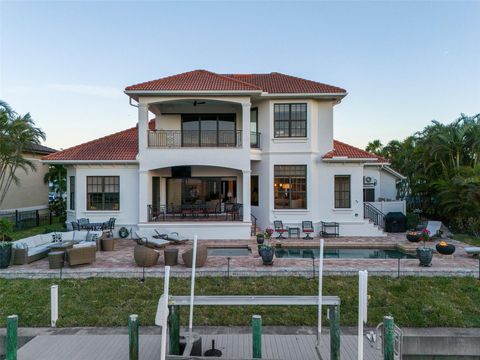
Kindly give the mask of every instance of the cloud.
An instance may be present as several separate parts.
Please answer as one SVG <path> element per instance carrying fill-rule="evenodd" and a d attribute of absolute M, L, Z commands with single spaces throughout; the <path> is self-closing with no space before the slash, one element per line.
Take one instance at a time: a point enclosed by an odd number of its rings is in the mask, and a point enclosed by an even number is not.
<path fill-rule="evenodd" d="M 46 87 L 51 90 L 67 93 L 72 93 L 99 97 L 110 98 L 125 98 L 121 88 L 96 86 L 79 84 L 50 84 Z"/>

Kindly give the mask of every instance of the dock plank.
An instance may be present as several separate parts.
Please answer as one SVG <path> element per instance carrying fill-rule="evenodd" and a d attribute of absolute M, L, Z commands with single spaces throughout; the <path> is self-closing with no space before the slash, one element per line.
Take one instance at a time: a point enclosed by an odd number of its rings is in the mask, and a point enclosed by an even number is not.
<path fill-rule="evenodd" d="M 36 337 L 19 349 L 18 354 L 18 360 L 62 360 L 66 359 L 77 360 L 128 360 L 128 335 L 42 335 Z M 316 349 L 316 335 L 262 335 L 262 352 L 263 358 L 281 360 L 318 360 Z M 216 348 L 221 350 L 223 354 L 222 358 L 245 359 L 250 359 L 252 355 L 252 339 L 250 334 L 221 334 L 217 335 L 202 335 L 202 346 L 203 352 L 211 348 L 211 340 L 215 340 Z M 140 335 L 140 359 L 145 360 L 156 360 L 160 358 L 160 335 Z M 357 337 L 353 335 L 341 335 L 341 360 L 355 360 L 357 356 Z M 369 344 L 368 339 L 364 339 L 364 360 L 382 360 L 381 352 Z M 324 360 L 330 359 L 329 334 L 322 334 L 320 352 Z"/>

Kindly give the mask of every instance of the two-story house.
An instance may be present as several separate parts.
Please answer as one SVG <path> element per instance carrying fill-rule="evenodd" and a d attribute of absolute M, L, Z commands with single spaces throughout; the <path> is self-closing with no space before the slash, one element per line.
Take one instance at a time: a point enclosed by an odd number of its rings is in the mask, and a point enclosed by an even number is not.
<path fill-rule="evenodd" d="M 381 230 L 364 217 L 364 203 L 396 199 L 396 182 L 403 177 L 391 169 L 385 159 L 333 139 L 333 110 L 348 93 L 341 88 L 278 73 L 260 74 L 217 74 L 202 69 L 129 86 L 125 90 L 132 106 L 138 107 L 138 124 L 133 128 L 55 153 L 44 158 L 44 162 L 67 165 L 68 172 L 68 221 L 83 217 L 101 221 L 116 216 L 118 225 L 133 228 L 154 227 L 161 232 L 176 231 L 187 236 L 198 234 L 200 239 L 245 239 L 251 236 L 252 221 L 262 229 L 272 225 L 274 220 L 282 220 L 285 225 L 297 226 L 304 220 L 311 220 L 318 229 L 321 220 L 339 222 L 341 235 L 373 236 L 382 234 Z"/>

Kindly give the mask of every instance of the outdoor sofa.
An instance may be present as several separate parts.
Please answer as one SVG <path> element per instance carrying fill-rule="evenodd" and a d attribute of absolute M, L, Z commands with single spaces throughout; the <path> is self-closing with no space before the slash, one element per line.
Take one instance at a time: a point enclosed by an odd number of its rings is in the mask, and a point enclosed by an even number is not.
<path fill-rule="evenodd" d="M 56 232 L 37 235 L 22 239 L 13 242 L 14 254 L 13 264 L 20 265 L 33 262 L 47 256 L 50 250 L 51 245 L 60 241 L 73 241 L 74 243 L 91 242 L 96 245 L 98 240 L 102 235 L 103 231 L 80 231 L 61 232 Z"/>

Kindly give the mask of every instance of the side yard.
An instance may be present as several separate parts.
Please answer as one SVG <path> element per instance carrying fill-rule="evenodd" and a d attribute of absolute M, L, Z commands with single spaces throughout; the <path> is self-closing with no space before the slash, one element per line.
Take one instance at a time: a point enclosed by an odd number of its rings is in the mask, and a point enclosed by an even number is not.
<path fill-rule="evenodd" d="M 153 325 L 158 298 L 163 290 L 163 279 L 148 279 L 143 283 L 135 279 L 92 278 L 83 280 L 42 280 L 0 279 L 0 326 L 5 326 L 5 317 L 10 314 L 19 314 L 21 326 L 49 326 L 49 286 L 54 283 L 59 284 L 60 319 L 58 325 L 63 327 L 82 326 L 125 326 L 129 314 L 139 313 L 142 325 Z M 480 281 L 474 278 L 418 277 L 404 277 L 399 279 L 372 277 L 369 282 L 369 326 L 376 326 L 384 315 L 392 314 L 400 326 L 419 327 L 480 327 Z M 265 325 L 305 325 L 314 326 L 316 322 L 316 309 L 312 307 L 195 307 L 194 325 L 249 325 L 253 314 L 261 314 Z M 197 279 L 196 290 L 197 295 L 224 294 L 315 295 L 317 291 L 317 282 L 311 279 L 292 277 L 234 278 L 205 277 Z M 324 278 L 324 295 L 338 295 L 341 299 L 341 325 L 354 326 L 357 321 L 357 277 L 331 277 Z M 183 278 L 172 278 L 171 283 L 171 294 L 189 295 L 190 280 Z M 182 323 L 186 324 L 188 315 L 186 307 L 182 312 Z"/>

